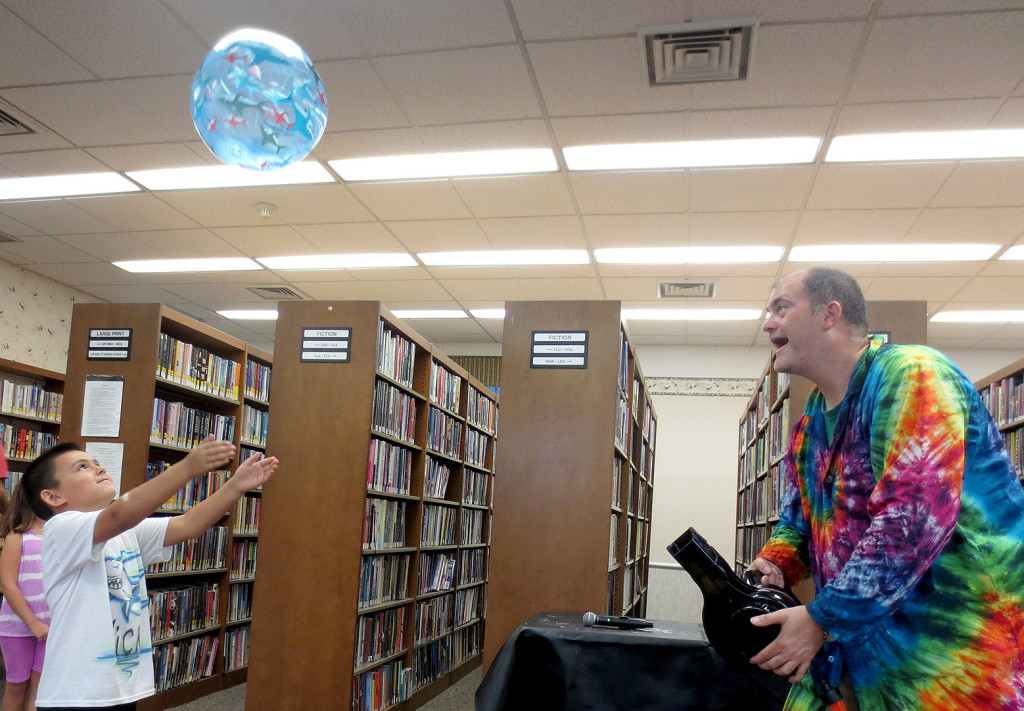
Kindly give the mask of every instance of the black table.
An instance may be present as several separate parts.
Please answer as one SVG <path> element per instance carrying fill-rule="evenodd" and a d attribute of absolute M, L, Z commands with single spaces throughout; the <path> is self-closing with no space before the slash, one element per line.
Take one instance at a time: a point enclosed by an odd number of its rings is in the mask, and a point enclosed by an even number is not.
<path fill-rule="evenodd" d="M 633 630 L 583 626 L 581 614 L 541 613 L 524 622 L 508 639 L 494 659 L 476 695 L 476 711 L 585 711 L 608 709 L 694 711 L 780 711 L 790 686 L 783 677 L 750 673 L 731 667 L 710 647 L 699 624 L 655 620 L 653 629 Z"/>

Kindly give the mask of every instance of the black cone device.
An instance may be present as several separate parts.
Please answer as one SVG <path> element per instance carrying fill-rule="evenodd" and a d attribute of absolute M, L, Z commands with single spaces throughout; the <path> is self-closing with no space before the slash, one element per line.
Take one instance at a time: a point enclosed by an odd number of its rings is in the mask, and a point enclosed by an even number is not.
<path fill-rule="evenodd" d="M 705 632 L 711 645 L 719 655 L 735 666 L 753 672 L 763 672 L 760 668 L 749 663 L 749 659 L 774 640 L 780 629 L 778 625 L 756 627 L 750 623 L 750 618 L 801 604 L 789 590 L 774 586 L 754 584 L 752 574 L 741 579 L 721 555 L 691 527 L 666 548 L 669 552 L 689 574 L 701 590 L 704 600 L 702 617 Z"/>

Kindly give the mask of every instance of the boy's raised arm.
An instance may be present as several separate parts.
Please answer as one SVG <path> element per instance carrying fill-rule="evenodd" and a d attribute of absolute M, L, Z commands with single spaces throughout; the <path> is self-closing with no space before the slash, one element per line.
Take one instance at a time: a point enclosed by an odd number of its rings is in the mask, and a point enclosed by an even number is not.
<path fill-rule="evenodd" d="M 101 543 L 135 526 L 150 515 L 191 479 L 209 471 L 223 467 L 233 458 L 236 448 L 228 441 L 215 441 L 211 434 L 185 457 L 154 478 L 136 487 L 115 500 L 99 514 L 94 529 L 93 544 Z"/>

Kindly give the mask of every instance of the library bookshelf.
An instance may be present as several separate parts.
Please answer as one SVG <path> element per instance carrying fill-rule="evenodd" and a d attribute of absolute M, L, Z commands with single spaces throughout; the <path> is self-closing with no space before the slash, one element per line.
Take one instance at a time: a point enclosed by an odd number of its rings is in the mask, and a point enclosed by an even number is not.
<path fill-rule="evenodd" d="M 246 711 L 350 708 L 358 710 L 411 709 L 421 705 L 479 665 L 485 619 L 498 400 L 489 390 L 377 302 L 288 302 L 280 304 L 275 343 L 275 365 L 268 447 L 282 462 L 277 476 L 265 485 L 259 577 L 256 584 Z"/>
<path fill-rule="evenodd" d="M 646 615 L 651 510 L 657 418 L 617 302 L 536 302 L 506 302 L 501 375 L 502 411 L 501 449 L 497 460 L 502 482 L 494 497 L 497 516 L 493 525 L 488 630 L 483 661 L 488 666 L 510 634 L 524 621 L 540 611 L 593 612 L 642 617 Z"/>
<path fill-rule="evenodd" d="M 254 401 L 244 393 L 247 366 L 257 362 L 269 367 L 270 356 L 224 333 L 160 304 L 121 304 L 93 303 L 74 305 L 60 439 L 110 452 L 121 446 L 120 491 L 127 491 L 184 457 L 207 433 L 239 444 L 244 411 Z M 140 711 L 153 711 L 175 706 L 246 680 L 238 632 L 250 616 L 238 607 L 252 601 L 234 593 L 236 575 L 232 562 L 251 539 L 233 533 L 238 527 L 238 511 L 225 517 L 198 539 L 177 545 L 172 561 L 149 567 L 146 574 L 152 622 L 157 694 L 138 703 Z M 230 471 L 214 471 L 193 481 L 158 511 L 157 515 L 177 515 L 212 492 L 229 477 Z M 95 385 L 120 384 L 119 409 L 112 407 L 119 396 L 99 395 Z M 238 510 L 256 516 L 258 503 L 253 511 L 241 504 Z M 225 658 L 230 645 L 234 657 Z M 250 517 L 250 530 L 258 524 Z M 255 543 L 247 551 L 255 555 Z"/>
<path fill-rule="evenodd" d="M 1020 359 L 974 383 L 1003 436 L 1005 446 L 1012 460 L 1019 477 L 1024 483 L 1024 359 Z"/>
<path fill-rule="evenodd" d="M 783 461 L 793 427 L 802 415 L 813 384 L 805 378 L 777 372 L 772 366 L 774 359 L 772 355 L 756 383 L 756 388 L 739 420 L 735 563 L 736 572 L 740 574 L 751 564 L 778 523 L 780 503 L 786 487 L 786 474 Z M 870 334 L 881 333 L 886 335 L 888 342 L 907 344 L 925 344 L 927 339 L 927 301 L 867 301 L 867 317 Z M 796 595 L 806 602 L 813 597 L 813 588 L 806 583 L 795 588 Z"/>
<path fill-rule="evenodd" d="M 10 475 L 2 484 L 8 497 L 28 462 L 44 450 L 56 444 L 63 410 L 63 395 L 65 376 L 60 373 L 0 358 L 0 441 L 9 466 Z"/>

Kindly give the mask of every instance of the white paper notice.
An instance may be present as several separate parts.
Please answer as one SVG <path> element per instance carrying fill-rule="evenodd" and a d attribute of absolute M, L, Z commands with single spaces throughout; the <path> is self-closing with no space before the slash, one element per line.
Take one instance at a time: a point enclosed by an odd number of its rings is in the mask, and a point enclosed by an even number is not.
<path fill-rule="evenodd" d="M 84 395 L 81 436 L 86 437 L 119 437 L 119 430 L 124 382 L 123 376 L 88 375 L 86 379 Z"/>
<path fill-rule="evenodd" d="M 122 443 L 87 442 L 84 450 L 103 466 L 114 481 L 119 497 L 122 470 L 124 446 Z"/>

